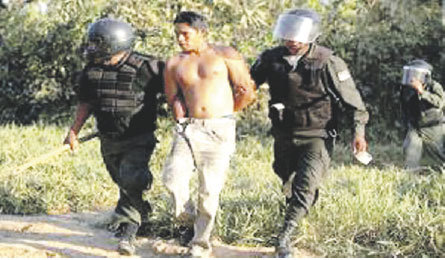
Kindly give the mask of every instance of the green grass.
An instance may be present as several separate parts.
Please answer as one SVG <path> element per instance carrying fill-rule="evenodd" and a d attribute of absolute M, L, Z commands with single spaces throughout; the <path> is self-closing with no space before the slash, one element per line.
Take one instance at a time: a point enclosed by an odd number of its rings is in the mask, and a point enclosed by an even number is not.
<path fill-rule="evenodd" d="M 324 181 L 319 200 L 310 213 L 302 222 L 299 235 L 295 238 L 299 247 L 309 250 L 320 256 L 337 257 L 445 257 L 445 173 L 429 171 L 421 175 L 407 173 L 401 170 L 401 150 L 399 142 L 385 144 L 371 143 L 371 151 L 375 158 L 374 163 L 367 167 L 355 164 L 348 147 L 342 144 L 337 145 L 329 177 Z M 76 154 L 65 153 L 54 157 L 19 174 L 13 172 L 14 168 L 33 158 L 59 147 L 68 128 L 64 126 L 48 126 L 36 124 L 31 126 L 4 125 L 0 127 L 0 214 L 33 214 L 38 213 L 55 214 L 112 208 L 118 199 L 117 189 L 106 172 L 99 151 L 99 141 L 95 140 L 83 144 Z M 221 195 L 221 207 L 216 222 L 214 234 L 226 243 L 251 246 L 268 245 L 282 223 L 284 208 L 284 200 L 279 179 L 275 176 L 271 167 L 273 156 L 272 148 L 273 140 L 267 133 L 268 121 L 251 119 L 246 114 L 239 115 L 237 151 L 232 161 L 226 185 Z M 163 119 L 158 121 L 159 129 L 156 133 L 160 141 L 149 165 L 155 177 L 152 189 L 145 195 L 154 204 L 153 224 L 150 230 L 152 235 L 171 236 L 172 227 L 169 197 L 161 182 L 160 173 L 164 159 L 170 148 L 172 121 Z M 93 122 L 89 122 L 82 133 L 87 133 Z"/>

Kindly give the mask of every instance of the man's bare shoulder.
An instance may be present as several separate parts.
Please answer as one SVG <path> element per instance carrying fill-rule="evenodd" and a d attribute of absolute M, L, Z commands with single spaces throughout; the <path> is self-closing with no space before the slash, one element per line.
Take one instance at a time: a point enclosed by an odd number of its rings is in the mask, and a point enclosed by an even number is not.
<path fill-rule="evenodd" d="M 166 63 L 166 67 L 167 69 L 171 69 L 177 66 L 177 65 L 180 61 L 182 57 L 181 58 L 181 54 L 174 56 L 169 58 Z"/>
<path fill-rule="evenodd" d="M 216 53 L 226 59 L 242 60 L 243 58 L 241 54 L 234 48 L 229 46 L 225 46 L 215 45 L 212 47 Z"/>

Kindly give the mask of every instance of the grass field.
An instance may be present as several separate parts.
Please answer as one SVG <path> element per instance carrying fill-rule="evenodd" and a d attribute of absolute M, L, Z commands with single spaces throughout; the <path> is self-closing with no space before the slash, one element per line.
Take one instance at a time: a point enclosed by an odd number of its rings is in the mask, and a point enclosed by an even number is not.
<path fill-rule="evenodd" d="M 398 143 L 371 143 L 370 150 L 375 159 L 372 165 L 365 167 L 354 162 L 347 146 L 337 145 L 331 168 L 331 174 L 324 182 L 319 201 L 301 225 L 300 234 L 296 236 L 297 246 L 312 251 L 317 255 L 331 257 L 445 257 L 445 173 L 428 171 L 420 175 L 401 171 L 401 150 Z M 100 156 L 98 139 L 84 143 L 76 154 L 67 152 L 18 174 L 14 174 L 14 169 L 28 160 L 48 152 L 60 146 L 68 126 L 34 124 L 30 126 L 0 125 L 0 214 L 58 214 L 70 212 L 92 211 L 112 208 L 118 198 L 117 189 L 106 172 Z M 239 124 L 237 150 L 231 164 L 229 176 L 221 196 L 221 204 L 214 235 L 226 243 L 246 246 L 269 245 L 283 219 L 284 200 L 279 180 L 274 174 L 271 167 L 273 156 L 272 149 L 273 139 L 267 134 L 268 122 L 243 119 Z M 145 196 L 154 204 L 153 225 L 149 231 L 151 235 L 169 236 L 172 226 L 169 198 L 161 182 L 160 173 L 163 161 L 170 147 L 172 121 L 164 119 L 158 121 L 159 129 L 157 133 L 159 143 L 150 163 L 155 178 L 153 187 Z M 90 119 L 81 134 L 86 134 L 94 123 Z"/>

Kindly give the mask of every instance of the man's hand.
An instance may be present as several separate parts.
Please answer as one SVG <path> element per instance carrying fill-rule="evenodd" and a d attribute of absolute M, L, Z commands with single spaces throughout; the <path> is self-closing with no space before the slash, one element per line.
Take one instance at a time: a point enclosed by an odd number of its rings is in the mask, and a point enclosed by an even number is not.
<path fill-rule="evenodd" d="M 247 89 L 245 87 L 241 86 L 238 86 L 234 88 L 234 96 L 235 100 L 240 98 L 247 93 Z"/>
<path fill-rule="evenodd" d="M 355 136 L 354 140 L 353 141 L 353 147 L 354 153 L 365 152 L 367 149 L 367 141 L 366 141 L 364 136 Z"/>
<path fill-rule="evenodd" d="M 411 86 L 421 95 L 424 90 L 424 86 L 421 81 L 415 78 L 411 80 Z"/>
<path fill-rule="evenodd" d="M 77 134 L 74 130 L 70 128 L 70 129 L 63 143 L 65 144 L 69 144 L 72 151 L 76 150 L 78 148 L 79 144 L 78 137 L 77 139 Z"/>
<path fill-rule="evenodd" d="M 183 101 L 179 98 L 175 98 L 172 105 L 173 115 L 175 120 L 178 120 L 183 118 L 187 116 L 187 109 Z"/>

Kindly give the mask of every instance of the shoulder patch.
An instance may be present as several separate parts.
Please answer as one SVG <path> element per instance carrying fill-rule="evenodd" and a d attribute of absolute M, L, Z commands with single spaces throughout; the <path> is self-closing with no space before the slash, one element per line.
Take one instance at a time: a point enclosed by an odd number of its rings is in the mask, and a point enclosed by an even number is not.
<path fill-rule="evenodd" d="M 352 77 L 351 76 L 351 75 L 349 71 L 348 70 L 344 70 L 339 72 L 338 72 L 337 76 L 338 76 L 339 81 L 344 81 Z"/>

